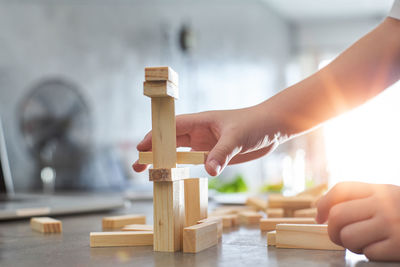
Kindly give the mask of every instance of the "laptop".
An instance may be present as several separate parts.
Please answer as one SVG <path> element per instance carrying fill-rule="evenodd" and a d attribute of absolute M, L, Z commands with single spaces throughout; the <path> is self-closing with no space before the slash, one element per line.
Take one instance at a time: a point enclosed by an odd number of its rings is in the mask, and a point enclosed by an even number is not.
<path fill-rule="evenodd" d="M 120 208 L 124 206 L 124 202 L 122 197 L 118 195 L 107 195 L 106 193 L 96 194 L 69 193 L 64 195 L 57 194 L 55 195 L 33 194 L 16 194 L 14 191 L 13 180 L 9 164 L 5 138 L 0 117 L 0 220 L 9 220 L 27 218 L 35 216 L 43 216 L 62 215 L 97 212 L 101 212 Z"/>

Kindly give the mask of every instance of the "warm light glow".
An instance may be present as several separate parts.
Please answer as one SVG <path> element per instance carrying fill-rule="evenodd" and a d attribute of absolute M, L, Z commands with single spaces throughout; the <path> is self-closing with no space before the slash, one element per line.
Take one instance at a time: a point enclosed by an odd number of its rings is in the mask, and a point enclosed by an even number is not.
<path fill-rule="evenodd" d="M 337 118 L 336 118 L 325 124 L 324 129 L 328 166 L 331 175 L 330 180 L 331 185 L 341 181 L 361 181 L 373 183 L 388 183 L 400 185 L 400 81 L 378 96 L 364 105 Z"/>

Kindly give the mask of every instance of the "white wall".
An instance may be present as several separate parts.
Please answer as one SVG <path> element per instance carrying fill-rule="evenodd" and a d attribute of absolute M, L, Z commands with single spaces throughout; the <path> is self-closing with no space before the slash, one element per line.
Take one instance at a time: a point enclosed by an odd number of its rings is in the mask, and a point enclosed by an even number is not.
<path fill-rule="evenodd" d="M 177 113 L 195 112 L 208 109 L 233 108 L 256 104 L 284 87 L 284 67 L 288 59 L 291 40 L 287 24 L 259 1 L 135 1 L 119 0 L 107 1 L 79 0 L 71 1 L 67 0 L 49 1 L 42 0 L 22 1 L 12 1 L 2 0 L 0 4 L 0 113 L 3 118 L 9 144 L 11 167 L 19 189 L 26 189 L 30 183 L 33 170 L 33 159 L 28 155 L 18 127 L 17 108 L 20 100 L 35 83 L 44 78 L 55 75 L 65 77 L 78 84 L 91 109 L 94 123 L 94 141 L 96 145 L 117 144 L 123 142 L 137 142 L 150 128 L 150 102 L 142 95 L 143 67 L 155 65 L 169 65 L 179 72 L 181 98 L 177 104 Z M 190 56 L 184 55 L 177 46 L 178 31 L 182 23 L 189 23 L 197 36 L 197 47 Z M 259 173 L 259 166 L 255 163 L 255 167 L 241 169 L 250 173 Z"/>

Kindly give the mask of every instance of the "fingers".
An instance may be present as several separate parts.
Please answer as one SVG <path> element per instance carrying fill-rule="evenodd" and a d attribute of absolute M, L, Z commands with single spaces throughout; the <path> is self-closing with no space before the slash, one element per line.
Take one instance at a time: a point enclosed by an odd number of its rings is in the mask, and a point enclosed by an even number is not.
<path fill-rule="evenodd" d="M 324 196 L 320 198 L 318 202 L 317 201 L 318 213 L 316 219 L 317 223 L 324 223 L 328 219 L 328 215 L 332 207 L 337 204 L 343 202 L 351 200 L 369 197 L 373 192 L 370 184 L 365 183 L 353 182 L 344 182 L 336 185 Z"/>
<path fill-rule="evenodd" d="M 366 247 L 363 251 L 363 252 L 368 259 L 374 261 L 400 261 L 400 254 L 398 253 L 398 249 L 400 244 L 398 242 L 394 242 L 393 239 L 386 239 L 379 242 L 374 243 Z"/>
<path fill-rule="evenodd" d="M 254 151 L 248 153 L 242 154 L 238 154 L 228 163 L 231 164 L 237 164 L 245 162 L 259 158 L 271 152 L 275 149 L 277 145 L 273 144 L 273 145 Z"/>
<path fill-rule="evenodd" d="M 361 221 L 347 225 L 341 230 L 340 235 L 342 245 L 351 251 L 359 254 L 363 253 L 363 249 L 371 244 L 375 243 L 388 238 L 389 233 L 381 226 L 383 225 L 379 218 L 373 216 L 373 218 Z"/>
<path fill-rule="evenodd" d="M 340 203 L 331 208 L 329 213 L 328 226 L 328 233 L 331 240 L 335 243 L 339 245 L 343 245 L 341 238 L 341 230 L 347 225 L 357 222 L 370 219 L 374 215 L 375 211 L 375 207 L 372 202 L 372 198 L 364 199 L 360 199 L 352 200 L 346 202 Z"/>
<path fill-rule="evenodd" d="M 139 164 L 138 159 L 132 166 L 133 170 L 137 172 L 142 172 L 146 170 L 148 170 L 146 169 L 150 166 L 146 164 Z"/>
<path fill-rule="evenodd" d="M 152 133 L 151 131 L 147 133 L 144 138 L 137 146 L 137 150 L 140 151 L 150 151 L 152 148 Z"/>
<path fill-rule="evenodd" d="M 240 149 L 236 145 L 233 139 L 229 137 L 222 137 L 218 141 L 214 148 L 210 152 L 207 158 L 205 167 L 207 171 L 211 176 L 215 176 L 219 174 L 228 163 L 236 154 L 240 152 Z"/>

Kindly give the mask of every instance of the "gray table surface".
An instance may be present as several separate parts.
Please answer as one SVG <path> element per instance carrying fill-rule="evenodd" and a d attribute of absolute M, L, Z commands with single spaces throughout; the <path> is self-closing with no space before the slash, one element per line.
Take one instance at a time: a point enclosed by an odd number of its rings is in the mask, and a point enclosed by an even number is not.
<path fill-rule="evenodd" d="M 399 266 L 399 264 L 368 262 L 364 256 L 356 255 L 347 251 L 327 251 L 292 249 L 278 249 L 266 246 L 266 234 L 261 232 L 257 227 L 237 227 L 230 230 L 225 230 L 221 242 L 216 246 L 195 254 L 153 252 L 151 246 L 141 247 L 89 248 L 89 233 L 95 231 L 101 231 L 101 220 L 103 216 L 108 216 L 112 214 L 137 213 L 147 214 L 148 222 L 152 223 L 152 203 L 148 201 L 136 201 L 129 207 L 109 213 L 104 213 L 58 217 L 63 222 L 63 233 L 46 235 L 31 230 L 28 220 L 0 222 L 0 266 L 135 266 L 192 266 L 279 266 Z"/>

